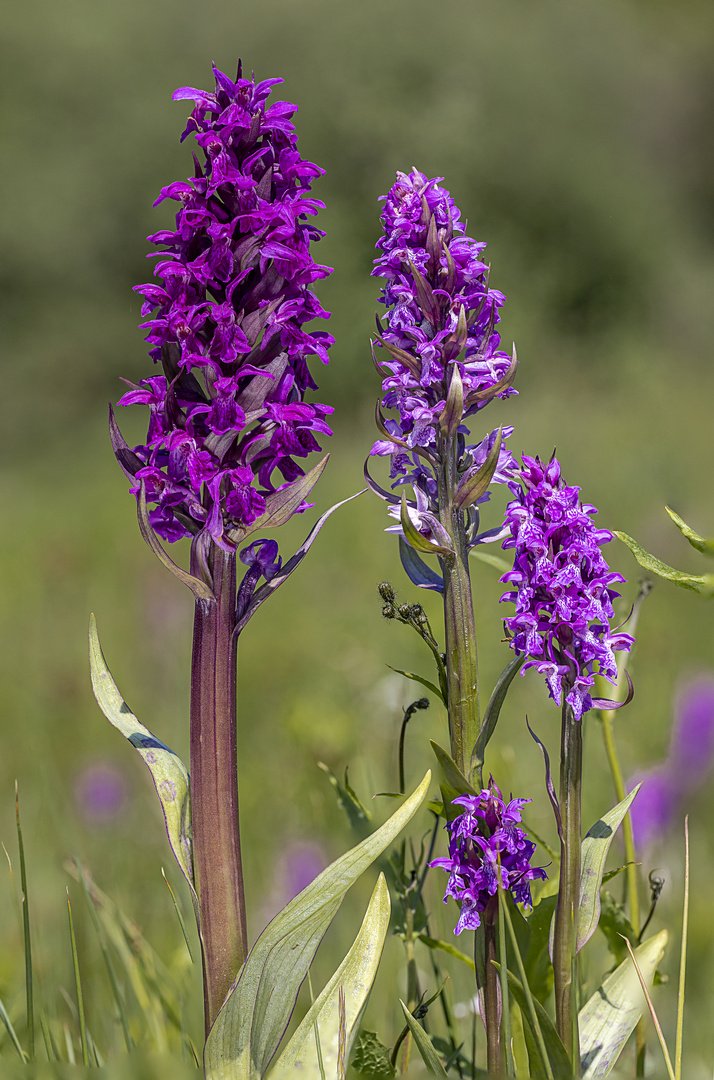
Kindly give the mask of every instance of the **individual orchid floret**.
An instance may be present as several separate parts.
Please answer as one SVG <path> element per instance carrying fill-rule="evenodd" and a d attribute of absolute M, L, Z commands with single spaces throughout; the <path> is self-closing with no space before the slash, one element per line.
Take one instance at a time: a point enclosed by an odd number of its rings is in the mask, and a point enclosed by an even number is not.
<path fill-rule="evenodd" d="M 580 503 L 578 487 L 567 486 L 562 478 L 560 463 L 553 457 L 547 464 L 524 454 L 518 495 L 507 507 L 506 518 L 509 534 L 501 546 L 514 549 L 514 568 L 499 579 L 513 587 L 500 599 L 516 603 L 515 615 L 504 620 L 513 650 L 526 657 L 523 672 L 531 666 L 545 676 L 550 696 L 560 704 L 564 694 L 576 720 L 594 704 L 590 693 L 596 671 L 614 684 L 617 678 L 616 650 L 630 650 L 634 640 L 630 634 L 611 630 L 612 600 L 620 595 L 611 586 L 626 579 L 610 569 L 599 548 L 614 538 L 609 531 L 596 528 L 592 520 L 597 511 L 594 506 Z"/>
<path fill-rule="evenodd" d="M 151 355 L 164 372 L 130 385 L 120 404 L 145 403 L 150 415 L 146 443 L 130 451 L 112 421 L 114 448 L 138 498 L 144 489 L 152 528 L 166 541 L 200 535 L 230 552 L 278 507 L 283 515 L 304 510 L 311 484 L 306 483 L 301 460 L 320 448 L 318 438 L 332 434 L 326 420 L 333 408 L 303 399 L 316 386 L 308 365 L 316 357 L 327 363 L 331 335 L 304 327 L 313 319 L 328 317 L 311 288 L 332 271 L 314 261 L 309 246 L 323 235 L 310 221 L 323 204 L 309 197 L 311 181 L 324 170 L 300 158 L 292 117 L 297 107 L 286 102 L 266 102 L 278 78 L 259 83 L 242 77 L 240 66 L 235 83 L 216 68 L 214 93 L 188 88 L 177 89 L 173 98 L 195 102 L 183 138 L 193 133 L 202 157 L 190 179 L 163 187 L 157 203 L 167 199 L 179 204 L 175 225 L 148 237 L 157 248 L 156 283 L 136 286 L 144 298 L 142 313 Z"/>
<path fill-rule="evenodd" d="M 461 903 L 461 912 L 454 932 L 458 935 L 464 930 L 478 928 L 481 923 L 481 915 L 500 887 L 510 892 L 514 900 L 531 908 L 530 881 L 548 877 L 544 869 L 531 867 L 531 861 L 536 847 L 520 826 L 522 808 L 531 799 L 514 799 L 506 804 L 499 789 L 491 779 L 488 788 L 475 795 L 463 795 L 453 799 L 453 804 L 464 808 L 462 813 L 449 823 L 449 856 L 433 860 L 429 865 L 443 869 L 449 873 L 444 902 L 451 897 Z"/>

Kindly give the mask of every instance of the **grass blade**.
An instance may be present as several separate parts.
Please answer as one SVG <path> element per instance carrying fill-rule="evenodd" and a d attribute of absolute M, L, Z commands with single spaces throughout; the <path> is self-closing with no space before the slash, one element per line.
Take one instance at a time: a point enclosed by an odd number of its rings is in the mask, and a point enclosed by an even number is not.
<path fill-rule="evenodd" d="M 689 840 L 688 817 L 686 815 L 684 824 L 685 846 L 684 897 L 682 927 L 682 936 L 678 993 L 678 1001 L 675 1046 L 675 1080 L 681 1080 L 685 988 L 687 948 L 690 873 L 689 858 Z"/>
<path fill-rule="evenodd" d="M 175 895 L 162 866 L 161 870 L 162 876 L 168 889 L 175 908 L 188 953 L 193 964 L 194 960 L 186 926 Z"/>
<path fill-rule="evenodd" d="M 5 1026 L 7 1031 L 14 1046 L 23 1061 L 27 1061 L 27 1056 L 22 1047 L 2 1000 L 0 1000 L 0 1018 Z"/>
<path fill-rule="evenodd" d="M 58 1059 L 56 1048 L 50 1031 L 46 1015 L 43 1009 L 40 1014 L 40 1024 L 43 1036 L 48 1061 L 55 1063 Z"/>
<path fill-rule="evenodd" d="M 24 849 L 20 821 L 18 787 L 17 781 L 15 781 L 15 794 L 16 820 L 20 866 L 22 919 L 25 961 L 26 993 L 26 1006 L 28 1041 L 28 1061 L 34 1061 L 35 1052 L 34 1007 L 33 976 L 31 942 L 29 915 L 29 907 Z"/>
<path fill-rule="evenodd" d="M 77 861 L 76 866 L 84 893 L 106 966 L 110 982 L 119 1013 L 126 1048 L 129 1053 L 133 1049 L 134 1043 L 130 1031 L 129 1023 L 124 1000 L 120 990 L 117 978 L 101 925 L 93 902 L 90 896 L 84 869 Z"/>
<path fill-rule="evenodd" d="M 672 1066 L 671 1060 L 661 1027 L 643 975 L 631 945 L 627 938 L 623 938 L 633 963 L 651 1015 L 655 1027 L 662 1051 L 670 1080 L 675 1080 L 674 1072 Z"/>
<path fill-rule="evenodd" d="M 68 916 L 73 963 L 81 1043 L 83 1066 L 89 1067 L 89 1055 L 83 998 L 74 927 L 68 888 L 67 890 Z"/>
<path fill-rule="evenodd" d="M 506 1070 L 507 1076 L 516 1076 L 512 1049 L 510 1016 L 510 1001 L 508 989 L 505 917 L 505 902 L 502 888 L 499 883 L 498 891 L 499 907 L 499 924 L 498 928 L 499 940 L 499 953 L 500 969 L 499 974 L 501 987 L 503 1035 L 505 1048 L 506 1064 Z"/>
<path fill-rule="evenodd" d="M 507 927 L 512 949 L 515 957 L 526 1002 L 529 1020 L 537 1043 L 544 1070 L 548 1080 L 553 1080 L 553 1072 L 549 1056 L 547 1052 L 543 1035 L 535 1004 L 529 986 L 523 962 L 510 915 L 504 901 L 503 906 L 503 919 Z"/>

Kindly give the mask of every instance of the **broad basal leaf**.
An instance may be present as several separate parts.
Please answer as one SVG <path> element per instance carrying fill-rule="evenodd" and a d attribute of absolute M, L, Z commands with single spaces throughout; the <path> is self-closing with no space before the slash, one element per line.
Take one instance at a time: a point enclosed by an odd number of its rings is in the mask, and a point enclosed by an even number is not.
<path fill-rule="evenodd" d="M 600 915 L 601 905 L 600 895 L 606 859 L 614 835 L 625 816 L 641 785 L 637 785 L 623 800 L 594 824 L 583 839 L 581 849 L 581 880 L 576 951 L 580 950 L 595 932 Z"/>
<path fill-rule="evenodd" d="M 600 1080 L 608 1075 L 615 1065 L 626 1042 L 639 1020 L 646 1005 L 636 970 L 630 956 L 607 978 L 581 1010 L 579 1016 L 581 1062 L 583 1080 Z M 663 931 L 647 940 L 635 950 L 635 956 L 648 988 L 652 987 L 655 971 L 663 957 L 668 937 L 667 930 Z"/>
<path fill-rule="evenodd" d="M 271 1080 L 286 1080 L 296 1068 L 306 1080 L 320 1080 L 321 1072 L 317 1053 L 315 1024 L 318 1028 L 322 1063 L 326 1077 L 336 1075 L 339 1050 L 340 1014 L 338 1000 L 340 986 L 344 994 L 346 1044 L 344 1057 L 348 1060 L 377 970 L 389 924 L 391 906 L 385 876 L 380 874 L 369 904 L 363 923 L 350 951 L 310 1009 L 285 1048 L 270 1074 Z"/>
<path fill-rule="evenodd" d="M 347 891 L 360 875 L 387 847 L 412 817 L 426 796 L 431 777 L 428 772 L 421 784 L 383 826 L 328 867 L 275 917 L 255 943 L 208 1036 L 204 1056 L 207 1080 L 252 1080 L 265 1074 L 291 1016 L 299 989 L 321 940 Z"/>

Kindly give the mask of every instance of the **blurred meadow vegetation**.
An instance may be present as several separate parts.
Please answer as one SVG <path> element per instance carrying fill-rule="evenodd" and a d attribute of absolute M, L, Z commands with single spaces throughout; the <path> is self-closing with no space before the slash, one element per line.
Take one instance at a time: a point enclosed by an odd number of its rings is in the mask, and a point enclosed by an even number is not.
<path fill-rule="evenodd" d="M 191 172 L 189 144 L 179 144 L 187 107 L 170 99 L 177 85 L 211 87 L 211 60 L 231 75 L 239 56 L 257 78 L 284 77 L 276 95 L 297 103 L 301 153 L 327 170 L 314 192 L 325 204 L 318 258 L 336 270 L 319 288 L 336 339 L 329 368 L 316 372 L 321 400 L 335 405 L 331 464 L 316 491 L 317 508 L 280 531 L 280 551 L 289 555 L 320 511 L 362 487 L 362 463 L 375 437 L 372 410 L 380 387 L 368 353 L 379 284 L 370 277 L 380 204 L 398 168 L 444 176 L 475 237 L 487 240 L 492 285 L 507 294 L 502 338 L 518 345 L 518 398 L 489 407 L 484 424 L 514 423 L 511 449 L 548 457 L 556 445 L 566 478 L 599 507 L 601 526 L 621 529 L 676 566 L 701 574 L 701 564 L 663 512 L 669 503 L 702 535 L 714 535 L 712 459 L 714 227 L 714 6 L 699 0 L 507 0 L 274 1 L 269 4 L 207 0 L 35 0 L 5 8 L 3 38 L 1 280 L 6 391 L 0 399 L 0 489 L 7 514 L 0 535 L 0 830 L 13 870 L 0 874 L 0 998 L 24 1040 L 24 969 L 13 795 L 19 781 L 38 1001 L 63 1060 L 80 1056 L 65 891 L 69 884 L 88 1026 L 111 1079 L 195 1075 L 179 1021 L 200 1045 L 200 976 L 190 963 L 162 867 L 190 924 L 190 903 L 172 863 L 149 774 L 93 703 L 86 656 L 87 622 L 93 609 L 114 678 L 138 717 L 187 761 L 191 596 L 157 564 L 138 534 L 133 497 L 112 456 L 106 429 L 107 402 L 121 395 L 120 375 L 136 380 L 151 374 L 133 285 L 150 279 L 145 236 L 171 220 L 171 204 L 151 208 L 160 187 Z M 407 629 L 383 620 L 376 584 L 389 578 L 403 600 L 422 601 L 439 626 L 438 599 L 408 586 L 380 501 L 365 494 L 332 517 L 300 571 L 254 619 L 239 644 L 240 775 L 246 876 L 253 938 L 288 897 L 297 859 L 318 869 L 356 841 L 319 761 L 350 782 L 378 818 L 389 806 L 371 795 L 396 788 L 396 740 L 403 709 L 420 691 L 385 665 L 432 676 L 427 651 Z M 644 605 L 632 668 L 637 697 L 616 719 L 618 743 L 627 775 L 665 757 L 676 685 L 689 674 L 714 668 L 714 606 L 660 582 Z M 714 1063 L 711 896 L 714 888 L 713 796 L 707 790 L 690 799 L 693 886 L 685 1057 L 687 1078 L 709 1077 Z M 525 733 L 524 717 L 555 751 L 559 713 L 533 674 L 514 684 L 486 763 L 503 790 L 534 797 L 526 820 L 553 844 L 555 835 L 537 749 Z M 674 928 L 663 970 L 673 981 L 656 992 L 664 1027 L 673 1031 L 682 863 L 681 828 L 664 836 L 644 870 L 658 867 L 667 881 L 652 928 Z M 473 563 L 484 697 L 509 658 L 500 623 L 498 570 Z M 128 1058 L 101 946 L 82 888 L 66 867 L 76 857 L 130 922 L 107 905 L 98 912 L 126 1001 L 133 1056 Z M 402 1026 L 396 995 L 404 980 L 400 942 L 389 941 L 365 1023 L 391 1043 Z M 615 803 L 596 719 L 586 730 L 585 823 Z M 406 773 L 412 786 L 431 764 L 428 739 L 446 740 L 444 711 L 435 702 L 409 724 Z M 345 952 L 364 908 L 371 880 L 348 899 L 317 960 L 316 987 Z M 111 776 L 117 794 L 112 814 L 92 811 L 85 786 L 96 773 Z M 436 874 L 431 889 L 434 935 L 450 939 L 456 909 L 440 904 L 444 881 Z M 624 589 L 623 618 L 635 595 L 639 569 L 623 545 L 612 543 L 607 558 L 632 580 Z M 3 1075 L 25 1075 L 5 1028 L 0 1027 Z M 146 431 L 144 410 L 132 407 L 119 418 L 130 443 Z M 471 998 L 470 972 L 454 969 L 450 992 L 456 1004 Z M 75 1076 L 69 1065 L 35 1066 L 37 1076 Z M 608 961 L 600 943 L 593 946 L 592 979 Z M 496 497 L 481 519 L 496 525 L 504 502 Z M 428 954 L 418 960 L 430 984 Z"/>

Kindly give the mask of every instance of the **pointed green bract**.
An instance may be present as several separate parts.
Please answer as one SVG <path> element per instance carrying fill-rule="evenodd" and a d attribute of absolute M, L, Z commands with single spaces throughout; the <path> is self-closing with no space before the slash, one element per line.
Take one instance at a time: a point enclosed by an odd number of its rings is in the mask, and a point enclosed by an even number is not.
<path fill-rule="evenodd" d="M 95 618 L 90 615 L 89 648 L 92 686 L 96 700 L 105 716 L 139 752 L 150 770 L 163 811 L 169 842 L 175 857 L 190 887 L 195 902 L 192 864 L 189 774 L 181 759 L 138 721 L 122 697 L 107 666 L 99 641 Z"/>
<path fill-rule="evenodd" d="M 345 995 L 346 1053 L 347 1059 L 357 1034 L 362 1015 L 376 974 L 388 929 L 391 906 L 385 876 L 380 874 L 359 932 L 349 952 L 305 1017 L 286 1047 L 270 1074 L 271 1080 L 286 1080 L 292 1069 L 299 1069 L 306 1080 L 316 1080 L 321 1074 L 319 1065 L 315 1035 L 315 1023 L 318 1028 L 323 1067 L 327 1077 L 335 1074 L 339 1050 L 339 1032 L 340 1022 L 338 993 L 341 986 Z"/>
<path fill-rule="evenodd" d="M 583 1080 L 602 1080 L 613 1069 L 626 1042 L 641 1017 L 646 1003 L 633 962 L 629 956 L 603 983 L 581 1010 L 579 1016 L 580 1044 Z M 648 988 L 652 986 L 655 971 L 663 957 L 668 937 L 667 930 L 663 931 L 647 940 L 634 951 Z"/>
<path fill-rule="evenodd" d="M 429 1073 L 441 1077 L 447 1077 L 448 1075 L 439 1056 L 428 1035 L 422 1026 L 412 1015 L 405 1003 L 400 998 L 400 1003 L 408 1027 L 414 1039 L 415 1044 Z"/>
<path fill-rule="evenodd" d="M 698 592 L 706 596 L 714 595 L 714 575 L 710 574 L 699 576 L 688 574 L 677 570 L 666 564 L 645 550 L 631 537 L 625 533 L 614 530 L 614 534 L 629 547 L 639 564 L 646 569 L 682 588 Z"/>
<path fill-rule="evenodd" d="M 642 784 L 635 787 L 623 800 L 594 824 L 583 839 L 581 847 L 581 871 L 580 894 L 576 951 L 580 951 L 596 930 L 600 916 L 601 904 L 601 889 L 606 859 L 612 841 L 617 830 Z"/>
<path fill-rule="evenodd" d="M 714 554 L 714 540 L 703 538 L 687 525 L 680 516 L 669 507 L 666 505 L 665 510 L 680 530 L 682 534 L 694 548 L 705 554 L 711 555 Z"/>
<path fill-rule="evenodd" d="M 477 795 L 477 791 L 468 781 L 461 772 L 451 756 L 438 744 L 434 741 L 430 739 L 430 744 L 439 764 L 442 769 L 446 783 L 452 789 L 456 791 L 459 795 L 468 794 L 473 796 Z"/>
<path fill-rule="evenodd" d="M 379 829 L 328 867 L 275 917 L 255 943 L 208 1036 L 204 1056 L 206 1080 L 252 1080 L 265 1074 L 289 1021 L 299 989 L 322 938 L 338 909 L 347 890 L 403 829 L 425 799 L 431 778 L 429 771 L 417 789 Z"/>

